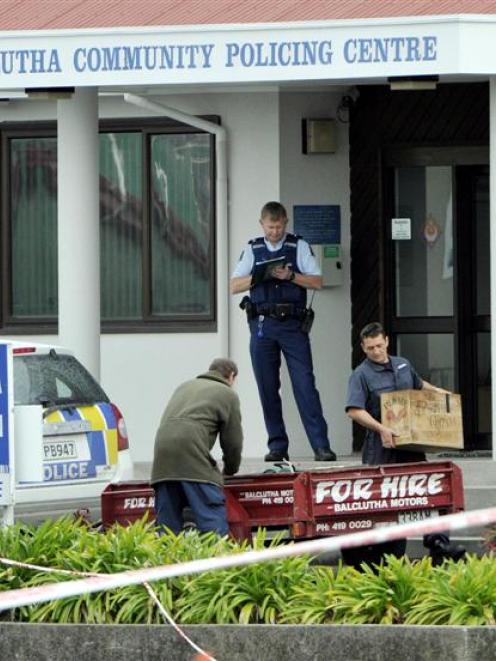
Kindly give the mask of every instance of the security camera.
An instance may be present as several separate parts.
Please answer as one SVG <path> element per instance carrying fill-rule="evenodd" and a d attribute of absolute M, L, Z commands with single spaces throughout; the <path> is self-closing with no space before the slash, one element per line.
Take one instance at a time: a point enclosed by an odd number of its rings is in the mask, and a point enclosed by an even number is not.
<path fill-rule="evenodd" d="M 360 95 L 360 93 L 357 87 L 353 86 L 348 89 L 346 94 L 350 97 L 353 103 L 355 103 L 358 99 Z"/>

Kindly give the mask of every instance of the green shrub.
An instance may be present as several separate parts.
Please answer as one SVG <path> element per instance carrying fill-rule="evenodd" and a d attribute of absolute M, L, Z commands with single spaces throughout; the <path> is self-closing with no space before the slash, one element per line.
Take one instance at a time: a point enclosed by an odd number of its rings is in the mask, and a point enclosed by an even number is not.
<path fill-rule="evenodd" d="M 411 608 L 405 619 L 409 624 L 450 625 L 496 625 L 496 560 L 492 554 L 483 557 L 468 556 L 465 562 L 446 561 L 441 567 L 436 568 L 424 576 L 417 587 L 416 603 Z"/>
<path fill-rule="evenodd" d="M 363 564 L 361 571 L 355 571 L 351 574 L 343 575 L 334 583 L 332 608 L 334 613 L 334 622 L 353 624 L 363 624 L 367 623 L 382 624 L 403 623 L 409 610 L 416 598 L 417 586 L 418 582 L 432 571 L 430 559 L 426 558 L 419 562 L 413 562 L 405 557 L 397 558 L 389 554 L 381 565 L 371 567 Z"/>
<path fill-rule="evenodd" d="M 294 589 L 303 581 L 310 570 L 308 557 L 291 557 L 276 561 L 266 562 L 223 570 L 203 573 L 192 576 L 185 585 L 185 589 L 177 601 L 177 619 L 183 623 L 237 623 L 241 624 L 260 623 L 274 623 L 278 621 L 281 608 L 292 596 Z M 265 548 L 267 542 L 265 531 L 260 531 L 252 543 L 255 550 Z M 273 547 L 280 543 L 280 538 L 274 538 L 268 546 Z"/>
<path fill-rule="evenodd" d="M 180 623 L 250 623 L 324 624 L 329 623 L 365 624 L 429 624 L 496 625 L 496 562 L 493 555 L 480 558 L 469 556 L 465 562 L 448 561 L 439 567 L 432 567 L 429 557 L 418 562 L 390 556 L 379 566 L 371 568 L 364 565 L 361 571 L 342 565 L 332 568 L 312 565 L 309 557 L 302 556 L 155 581 L 151 586 L 165 610 Z M 215 535 L 192 532 L 159 536 L 153 524 L 144 519 L 125 528 L 118 525 L 103 533 L 87 527 L 82 521 L 66 518 L 48 522 L 37 528 L 17 525 L 0 529 L 0 557 L 62 570 L 57 574 L 31 569 L 6 566 L 0 569 L 0 591 L 70 580 L 63 570 L 85 573 L 114 573 L 132 569 L 177 563 L 241 553 L 252 548 L 257 550 L 282 544 L 280 537 L 269 541 L 265 531 L 259 530 L 251 545 Z M 0 618 L 20 621 L 74 623 L 161 623 L 165 620 L 159 607 L 144 585 L 133 585 L 109 591 L 82 595 L 24 607 L 0 614 Z"/>
<path fill-rule="evenodd" d="M 335 574 L 332 568 L 323 566 L 309 566 L 307 572 L 300 578 L 300 582 L 293 587 L 292 592 L 286 602 L 280 602 L 281 622 L 289 624 L 324 624 L 332 622 L 334 613 L 333 607 L 334 595 L 334 584 L 342 580 L 346 581 L 345 576 L 349 576 L 355 571 L 351 568 L 340 565 Z"/>

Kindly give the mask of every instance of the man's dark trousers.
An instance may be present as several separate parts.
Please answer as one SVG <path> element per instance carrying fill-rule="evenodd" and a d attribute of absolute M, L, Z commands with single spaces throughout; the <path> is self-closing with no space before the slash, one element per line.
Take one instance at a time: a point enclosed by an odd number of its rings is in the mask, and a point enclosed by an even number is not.
<path fill-rule="evenodd" d="M 223 536 L 229 533 L 226 514 L 224 490 L 215 484 L 192 481 L 166 480 L 154 484 L 155 498 L 156 523 L 177 534 L 183 529 L 183 511 L 186 506 L 191 508 L 197 527 L 202 532 L 213 531 Z"/>
<path fill-rule="evenodd" d="M 282 321 L 265 316 L 262 323 L 256 318 L 250 321 L 250 351 L 252 363 L 262 405 L 265 423 L 268 434 L 268 446 L 270 451 L 286 453 L 288 449 L 288 438 L 283 419 L 280 392 L 281 351 L 286 360 L 296 402 L 302 422 L 313 450 L 329 448 L 327 423 L 324 418 L 320 399 L 315 382 L 309 336 L 300 330 L 301 321 L 297 319 L 286 319 Z"/>

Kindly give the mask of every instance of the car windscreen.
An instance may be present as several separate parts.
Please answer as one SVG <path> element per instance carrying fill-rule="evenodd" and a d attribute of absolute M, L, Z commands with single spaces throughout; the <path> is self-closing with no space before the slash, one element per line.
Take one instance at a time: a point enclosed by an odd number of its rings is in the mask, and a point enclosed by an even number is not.
<path fill-rule="evenodd" d="M 18 355 L 14 357 L 14 401 L 16 405 L 28 405 L 41 404 L 46 407 L 91 404 L 98 402 L 109 402 L 108 398 L 99 385 L 75 357 L 65 354 L 59 354 L 53 350 L 47 354 L 34 354 Z"/>

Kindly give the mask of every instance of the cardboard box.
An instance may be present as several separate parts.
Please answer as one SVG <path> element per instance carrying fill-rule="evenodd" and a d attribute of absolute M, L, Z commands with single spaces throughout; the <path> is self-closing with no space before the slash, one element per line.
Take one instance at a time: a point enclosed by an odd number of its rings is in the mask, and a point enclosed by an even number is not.
<path fill-rule="evenodd" d="M 448 449 L 464 449 L 461 398 L 459 394 L 447 393 L 439 393 L 427 390 L 400 390 L 381 394 L 381 422 L 400 434 L 395 440 L 396 446 L 402 449 L 415 450 L 422 452 L 437 452 Z"/>

